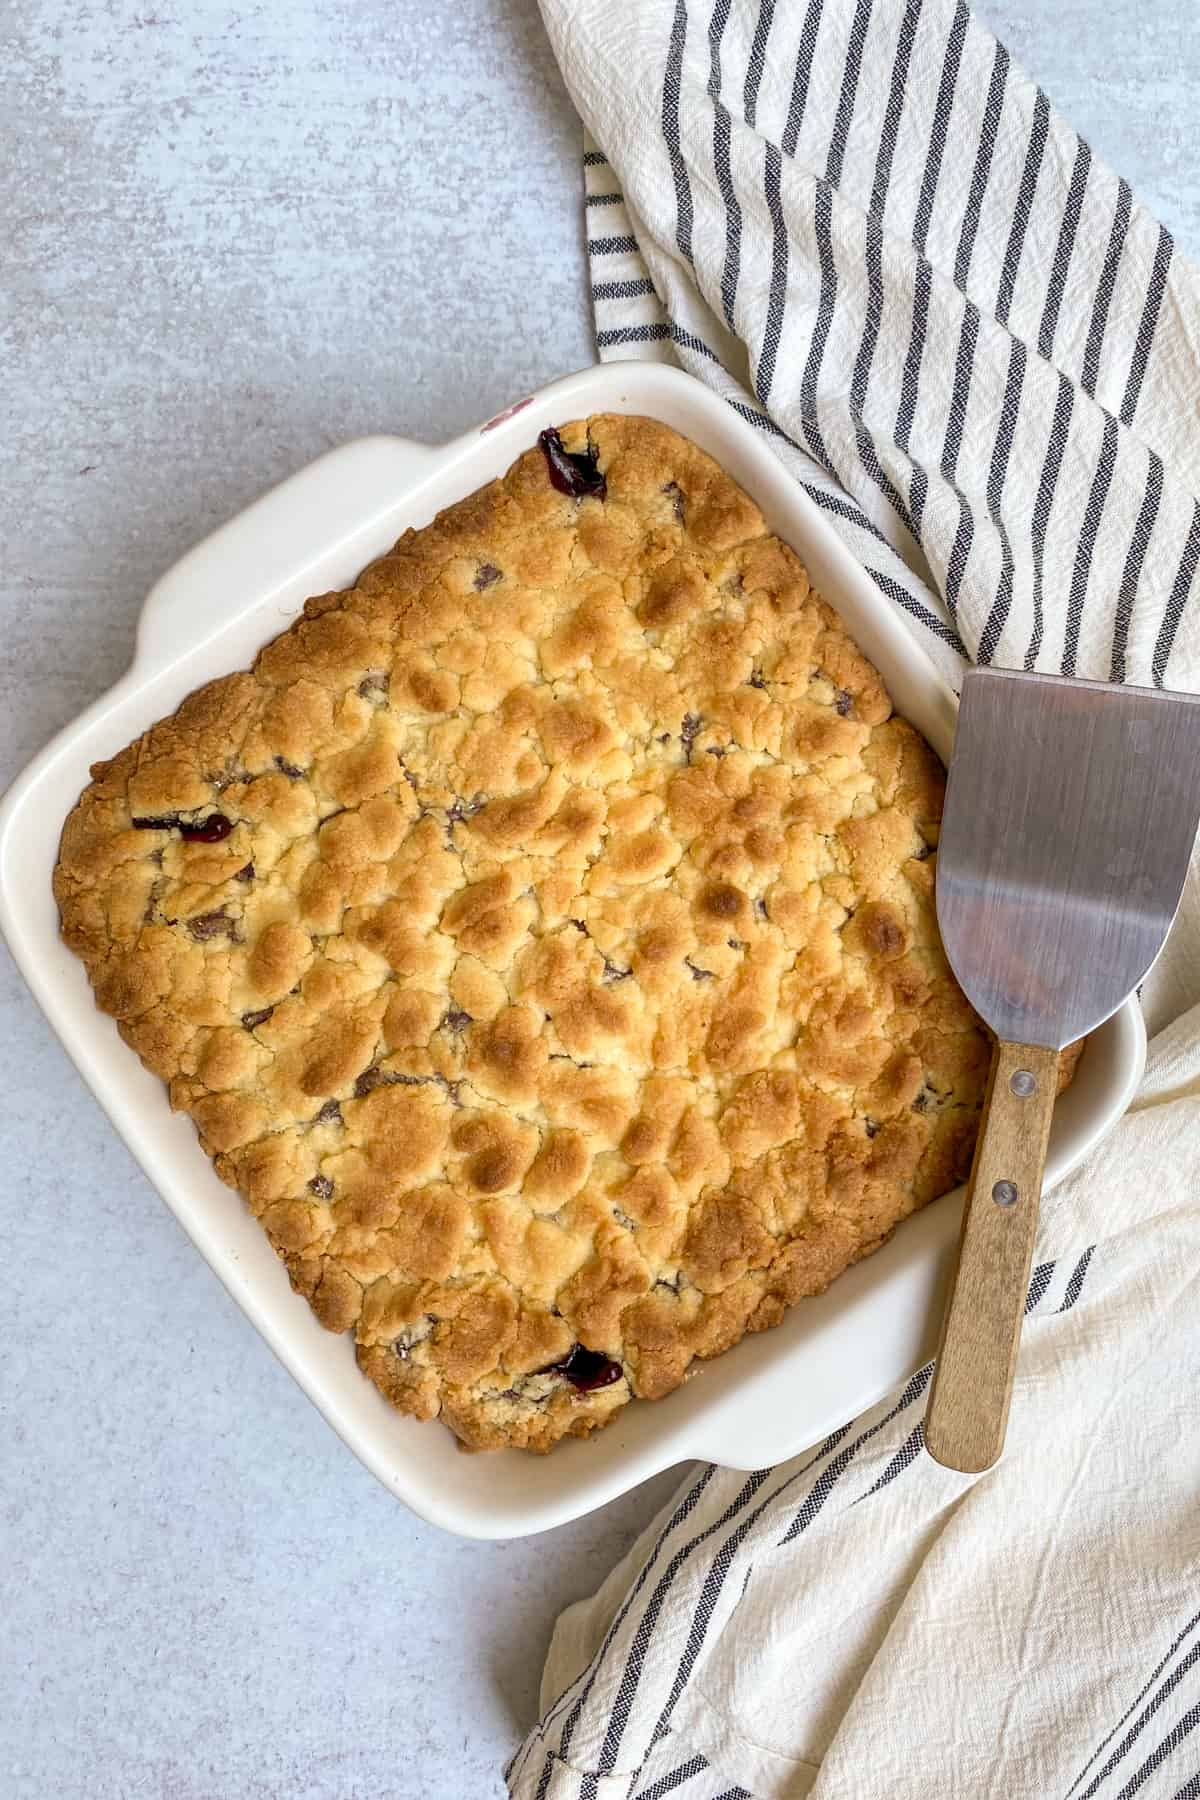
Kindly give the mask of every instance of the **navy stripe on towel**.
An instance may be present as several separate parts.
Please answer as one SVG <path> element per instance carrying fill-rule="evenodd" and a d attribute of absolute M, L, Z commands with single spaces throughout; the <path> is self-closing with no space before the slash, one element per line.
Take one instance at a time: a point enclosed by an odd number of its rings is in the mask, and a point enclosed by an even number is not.
<path fill-rule="evenodd" d="M 648 1786 L 637 1791 L 633 1800 L 664 1800 L 665 1796 L 704 1772 L 709 1766 L 706 1758 L 697 1754 L 676 1769 L 657 1779 Z"/>
<path fill-rule="evenodd" d="M 1152 675 L 1155 685 L 1163 687 L 1168 662 L 1200 562 L 1200 500 L 1194 506 L 1191 526 L 1163 619 L 1153 655 Z"/>
<path fill-rule="evenodd" d="M 1162 493 L 1164 472 L 1161 460 L 1152 450 L 1149 454 L 1149 470 L 1142 505 L 1133 533 L 1120 584 L 1114 630 L 1110 677 L 1113 682 L 1124 682 L 1126 678 L 1126 651 L 1137 591 L 1150 541 L 1153 534 Z"/>
<path fill-rule="evenodd" d="M 1056 1309 L 1058 1313 L 1063 1313 L 1073 1307 L 1079 1299 L 1095 1249 L 1094 1245 L 1088 1247 L 1083 1253 L 1071 1276 L 1067 1286 L 1062 1304 Z"/>
<path fill-rule="evenodd" d="M 1081 384 L 1089 395 L 1095 396 L 1098 379 L 1101 353 L 1120 260 L 1127 236 L 1133 196 L 1127 182 L 1123 179 L 1118 182 L 1118 194 L 1105 258 L 1094 304 L 1085 352 Z"/>
<path fill-rule="evenodd" d="M 1119 415 L 1121 422 L 1128 426 L 1132 424 L 1155 333 L 1174 247 L 1170 233 L 1160 225 L 1157 247 L 1145 304 L 1139 328 L 1129 375 Z"/>
<path fill-rule="evenodd" d="M 1084 515 L 1083 526 L 1075 559 L 1068 602 L 1065 644 L 1060 672 L 1074 676 L 1082 627 L 1085 598 L 1092 568 L 1096 543 L 1117 457 L 1119 427 L 1115 418 L 1108 416 L 1105 423 L 1101 449 Z"/>
<path fill-rule="evenodd" d="M 681 148 L 680 116 L 682 69 L 688 22 L 686 0 L 676 0 L 663 87 L 662 124 L 670 161 L 676 201 L 676 244 L 686 260 L 692 262 L 692 234 L 693 214 L 690 181 Z"/>
<path fill-rule="evenodd" d="M 631 235 L 617 235 L 588 240 L 587 248 L 590 255 L 626 254 L 635 251 L 637 247 L 636 239 Z"/>

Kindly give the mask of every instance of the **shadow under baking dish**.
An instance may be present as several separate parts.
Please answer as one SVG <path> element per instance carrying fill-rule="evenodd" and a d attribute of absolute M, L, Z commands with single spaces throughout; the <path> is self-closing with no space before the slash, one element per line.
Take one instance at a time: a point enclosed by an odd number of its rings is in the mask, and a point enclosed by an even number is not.
<path fill-rule="evenodd" d="M 743 1341 L 661 1402 L 631 1404 L 596 1438 L 561 1443 L 547 1458 L 514 1452 L 464 1455 L 447 1429 L 397 1415 L 356 1367 L 351 1340 L 326 1334 L 290 1284 L 263 1231 L 237 1196 L 217 1180 L 188 1120 L 170 1112 L 163 1084 L 145 1071 L 95 1006 L 83 967 L 60 943 L 50 883 L 61 826 L 97 759 L 112 755 L 205 680 L 246 666 L 312 594 L 347 585 L 402 533 L 506 470 L 545 426 L 601 411 L 644 413 L 672 426 L 708 450 L 757 501 L 772 528 L 797 549 L 818 587 L 887 682 L 896 706 L 946 759 L 954 729 L 954 697 L 859 564 L 750 426 L 701 383 L 666 365 L 607 364 L 566 377 L 442 448 L 386 437 L 363 440 L 332 452 L 276 489 L 191 551 L 153 589 L 142 612 L 134 665 L 126 677 L 50 744 L 15 783 L 0 809 L 0 923 L 27 982 L 85 1079 L 202 1254 L 301 1386 L 363 1463 L 418 1514 L 447 1529 L 483 1539 L 523 1535 L 578 1517 L 672 1464 L 703 1456 L 740 1469 L 772 1464 L 811 1445 L 904 1380 L 933 1349 L 943 1283 L 957 1234 L 962 1195 L 949 1195 L 907 1222 L 884 1248 L 837 1280 L 825 1295 L 799 1303 L 777 1329 Z M 1140 1013 L 1131 1000 L 1091 1037 L 1075 1081 L 1055 1110 L 1046 1186 L 1061 1179 L 1119 1119 L 1140 1080 L 1146 1045 Z"/>

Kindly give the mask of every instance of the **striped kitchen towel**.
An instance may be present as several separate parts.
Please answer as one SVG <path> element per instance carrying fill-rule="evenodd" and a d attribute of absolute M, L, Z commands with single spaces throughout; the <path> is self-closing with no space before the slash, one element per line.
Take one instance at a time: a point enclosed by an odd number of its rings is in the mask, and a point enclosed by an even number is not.
<path fill-rule="evenodd" d="M 655 355 L 683 364 L 761 428 L 946 672 L 955 676 L 963 659 L 1160 685 L 1200 659 L 1200 623 L 1188 604 L 1200 560 L 1200 364 L 1195 341 L 1197 278 L 1161 227 L 1054 110 L 959 0 L 543 0 L 543 12 L 593 142 L 585 157 L 592 288 L 601 358 Z"/>
<path fill-rule="evenodd" d="M 663 356 L 690 369 L 761 430 L 951 681 L 967 659 L 1200 691 L 1200 459 L 1197 277 L 1160 226 L 1066 124 L 966 6 L 953 0 L 540 0 L 546 23 L 584 124 L 589 250 L 600 356 Z M 930 1370 L 802 1458 L 755 1474 L 697 1468 L 598 1593 L 559 1620 L 542 1683 L 543 1715 L 507 1771 L 517 1800 L 973 1800 L 1200 1799 L 1200 887 L 1194 869 L 1175 934 L 1142 996 L 1153 1035 L 1147 1077 L 1133 1109 L 1099 1155 L 1056 1190 L 1045 1210 L 1005 1459 L 983 1478 L 949 1473 L 923 1454 L 921 1419 Z"/>

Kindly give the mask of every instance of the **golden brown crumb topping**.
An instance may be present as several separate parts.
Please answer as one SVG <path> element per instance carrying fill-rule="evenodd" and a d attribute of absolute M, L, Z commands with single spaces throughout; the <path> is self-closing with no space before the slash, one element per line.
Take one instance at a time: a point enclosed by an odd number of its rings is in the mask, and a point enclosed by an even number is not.
<path fill-rule="evenodd" d="M 65 829 L 55 883 L 66 940 L 86 961 L 100 1005 L 193 1120 L 222 1177 L 241 1191 L 323 1325 L 356 1334 L 360 1364 L 392 1403 L 423 1418 L 440 1414 L 468 1444 L 540 1448 L 603 1423 L 634 1394 L 653 1397 L 879 1245 L 898 1220 L 956 1183 L 969 1163 L 989 1053 L 985 1035 L 951 977 L 936 932 L 931 892 L 943 772 L 752 501 L 697 447 L 649 419 L 605 416 L 563 428 L 565 453 L 600 477 L 581 498 L 554 486 L 541 448 L 368 567 L 352 590 L 322 596 L 244 672 L 209 684 L 111 761 L 99 765 Z"/>

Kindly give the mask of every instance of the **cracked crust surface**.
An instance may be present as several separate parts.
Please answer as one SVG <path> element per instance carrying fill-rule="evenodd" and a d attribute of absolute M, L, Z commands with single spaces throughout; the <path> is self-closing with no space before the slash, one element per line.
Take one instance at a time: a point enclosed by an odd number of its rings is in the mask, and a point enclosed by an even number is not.
<path fill-rule="evenodd" d="M 248 671 L 209 684 L 94 774 L 64 830 L 55 884 L 66 942 L 85 960 L 100 1005 L 194 1123 L 222 1178 L 241 1191 L 324 1326 L 355 1333 L 359 1363 L 390 1402 L 422 1419 L 440 1415 L 468 1445 L 540 1448 L 603 1424 L 634 1395 L 652 1398 L 878 1246 L 897 1222 L 966 1175 L 990 1056 L 986 1035 L 948 972 L 931 898 L 943 770 L 754 504 L 704 452 L 655 421 L 604 415 L 562 430 L 569 451 L 595 454 L 608 492 L 578 499 L 557 490 L 536 447 L 496 481 L 401 540 L 347 591 L 318 596 Z"/>

